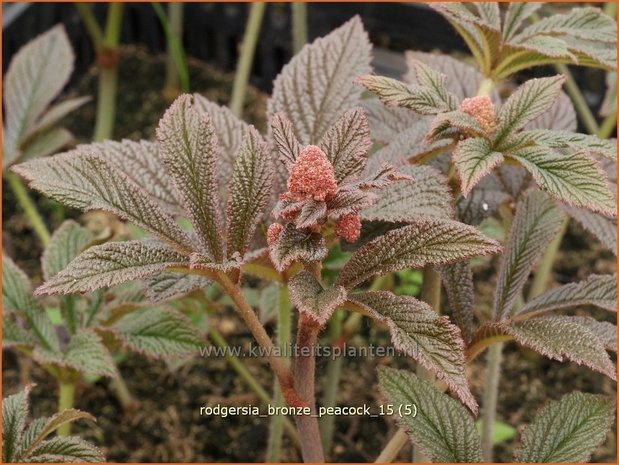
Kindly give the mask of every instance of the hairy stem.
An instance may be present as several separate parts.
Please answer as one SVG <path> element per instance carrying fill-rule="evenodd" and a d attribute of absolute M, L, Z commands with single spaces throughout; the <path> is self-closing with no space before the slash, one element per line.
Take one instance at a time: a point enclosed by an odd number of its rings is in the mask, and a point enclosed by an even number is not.
<path fill-rule="evenodd" d="M 563 220 L 562 225 L 558 233 L 549 245 L 545 251 L 538 267 L 532 284 L 528 294 L 528 301 L 542 294 L 548 287 L 548 282 L 550 278 L 557 253 L 568 226 L 569 221 L 569 217 L 565 216 Z"/>
<path fill-rule="evenodd" d="M 291 4 L 292 12 L 292 29 L 293 49 L 293 53 L 297 54 L 307 42 L 308 38 L 307 21 L 307 4 L 304 2 L 295 2 Z"/>
<path fill-rule="evenodd" d="M 398 430 L 388 443 L 383 449 L 375 461 L 375 463 L 388 463 L 393 462 L 401 450 L 409 441 L 407 433 L 403 429 L 398 429 Z"/>
<path fill-rule="evenodd" d="M 286 285 L 280 285 L 278 291 L 279 295 L 278 304 L 277 335 L 277 342 L 279 347 L 283 350 L 287 347 L 291 340 L 291 316 L 292 314 L 290 301 Z M 266 462 L 272 463 L 279 462 L 281 457 L 282 439 L 283 428 L 285 417 L 281 415 L 276 415 L 270 419 L 270 427 L 267 447 Z M 274 388 L 273 404 L 277 407 L 284 406 L 284 399 L 278 382 L 276 382 Z"/>
<path fill-rule="evenodd" d="M 35 233 L 43 245 L 45 246 L 49 243 L 51 236 L 37 208 L 20 179 L 15 174 L 5 171 L 4 176 L 14 194 L 17 201 L 23 210 L 27 218 Z"/>
<path fill-rule="evenodd" d="M 337 395 L 339 387 L 344 356 L 339 356 L 329 360 L 327 367 L 325 390 L 322 405 L 327 408 L 337 406 Z M 335 424 L 335 415 L 326 415 L 320 421 L 320 428 L 323 447 L 326 455 L 329 456 L 333 443 L 333 439 Z M 329 337 L 330 343 L 334 345 L 339 344 L 342 332 L 342 320 L 343 314 L 341 310 L 335 313 L 329 322 Z"/>
<path fill-rule="evenodd" d="M 489 348 L 485 377 L 484 388 L 482 412 L 482 429 L 481 438 L 482 452 L 484 461 L 489 462 L 493 462 L 493 431 L 496 415 L 499 382 L 503 343 L 498 343 Z"/>
<path fill-rule="evenodd" d="M 121 405 L 121 406 L 125 412 L 129 412 L 133 411 L 137 409 L 139 405 L 139 401 L 132 395 L 123 377 L 119 374 L 118 378 L 114 378 L 110 381 L 109 388 L 110 388 Z"/>
<path fill-rule="evenodd" d="M 266 5 L 265 3 L 252 3 L 243 40 L 241 47 L 241 52 L 237 66 L 232 91 L 230 106 L 231 111 L 237 116 L 241 116 L 255 51 L 257 42 Z"/>
<path fill-rule="evenodd" d="M 73 408 L 74 404 L 75 387 L 75 383 L 71 381 L 65 381 L 59 380 L 58 403 L 58 412 L 61 412 L 67 409 Z M 57 436 L 69 436 L 71 431 L 71 423 L 67 423 L 60 426 L 57 430 Z"/>

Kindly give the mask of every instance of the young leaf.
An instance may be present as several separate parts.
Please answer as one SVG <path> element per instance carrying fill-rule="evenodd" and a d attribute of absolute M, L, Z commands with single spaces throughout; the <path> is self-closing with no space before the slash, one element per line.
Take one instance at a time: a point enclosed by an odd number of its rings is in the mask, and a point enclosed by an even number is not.
<path fill-rule="evenodd" d="M 501 262 L 494 303 L 494 315 L 498 320 L 506 318 L 511 314 L 513 305 L 520 294 L 528 278 L 532 268 L 558 232 L 561 227 L 564 216 L 554 203 L 542 192 L 535 190 L 529 190 L 520 201 L 517 208 L 505 249 L 506 252 Z"/>
<path fill-rule="evenodd" d="M 594 135 L 588 135 L 566 131 L 561 131 L 545 129 L 528 131 L 523 134 L 537 143 L 548 147 L 561 149 L 566 148 L 570 148 L 579 151 L 583 151 L 588 154 L 596 154 L 616 161 L 616 145 L 610 140 L 601 139 Z"/>
<path fill-rule="evenodd" d="M 388 185 L 385 189 L 381 190 L 378 198 L 371 207 L 362 210 L 361 215 L 362 220 L 401 222 L 416 221 L 420 216 L 429 217 L 454 218 L 454 213 L 452 203 L 451 193 L 445 177 L 433 167 L 427 166 L 411 165 L 400 168 L 398 171 L 413 178 Z"/>
<path fill-rule="evenodd" d="M 558 95 L 565 80 L 565 76 L 558 75 L 553 77 L 532 79 L 527 81 L 516 90 L 507 100 L 501 108 L 498 115 L 498 122 L 495 139 L 497 145 L 508 136 L 524 126 L 528 123 L 544 113 L 551 107 Z"/>
<path fill-rule="evenodd" d="M 187 258 L 164 245 L 156 241 L 147 239 L 122 242 L 111 242 L 89 248 L 70 263 L 68 267 L 46 282 L 35 291 L 36 295 L 64 294 L 90 292 L 101 288 L 113 286 L 126 282 L 147 277 L 163 271 L 167 268 L 186 266 Z"/>
<path fill-rule="evenodd" d="M 388 368 L 382 368 L 379 372 L 379 387 L 389 403 L 394 405 L 394 410 L 399 411 L 400 406 L 416 406 L 417 415 L 396 416 L 396 421 L 405 428 L 411 439 L 434 462 L 453 462 L 474 463 L 482 461 L 480 439 L 472 417 L 458 402 L 437 390 L 435 386 L 411 373 L 405 371 Z"/>
<path fill-rule="evenodd" d="M 357 177 L 363 171 L 368 151 L 372 145 L 367 118 L 362 109 L 357 107 L 345 113 L 324 135 L 318 145 L 325 153 L 333 166 L 335 177 L 338 183 L 346 179 Z"/>
<path fill-rule="evenodd" d="M 133 223 L 181 249 L 190 249 L 191 240 L 180 228 L 171 216 L 164 212 L 155 200 L 112 163 L 106 160 L 104 155 L 99 155 L 92 146 L 82 146 L 78 149 L 49 158 L 33 160 L 13 167 L 13 171 L 28 180 L 30 187 L 68 206 L 86 211 L 101 209 L 111 212 Z"/>
<path fill-rule="evenodd" d="M 593 452 L 605 439 L 610 431 L 614 419 L 615 407 L 611 400 L 603 396 L 578 392 L 574 392 L 565 396 L 560 400 L 552 403 L 543 408 L 536 416 L 533 421 L 524 431 L 522 435 L 522 441 L 515 451 L 515 456 L 518 462 L 550 463 L 567 462 L 588 462 Z"/>
<path fill-rule="evenodd" d="M 33 462 L 50 462 L 73 463 L 79 462 L 94 463 L 104 462 L 105 459 L 102 453 L 98 448 L 86 441 L 78 437 L 72 436 L 68 437 L 56 437 L 42 442 L 37 448 L 32 451 L 28 457 L 28 461 Z"/>
<path fill-rule="evenodd" d="M 612 312 L 616 312 L 617 300 L 617 295 L 616 275 L 591 275 L 584 281 L 564 285 L 553 289 L 546 292 L 529 302 L 514 314 L 525 314 L 534 315 L 567 308 L 582 306 L 593 306 L 607 310 Z"/>
<path fill-rule="evenodd" d="M 210 284 L 209 280 L 201 276 L 183 273 L 169 272 L 162 272 L 144 280 L 145 293 L 148 300 L 153 303 L 157 303 L 187 294 L 198 289 L 206 288 Z"/>
<path fill-rule="evenodd" d="M 287 223 L 276 241 L 269 246 L 269 254 L 275 268 L 280 272 L 284 270 L 295 261 L 301 261 L 307 263 L 323 260 L 328 254 L 324 239 L 321 234 L 315 233 L 307 229 L 298 229 L 291 223 Z"/>
<path fill-rule="evenodd" d="M 271 125 L 271 131 L 273 142 L 278 151 L 280 160 L 284 162 L 285 167 L 288 168 L 297 158 L 302 149 L 301 145 L 294 134 L 294 128 L 291 122 L 287 119 L 285 115 L 278 113 L 272 118 Z"/>
<path fill-rule="evenodd" d="M 453 154 L 454 162 L 460 176 L 462 193 L 466 198 L 474 186 L 486 175 L 505 160 L 503 156 L 500 152 L 494 151 L 490 144 L 485 138 L 476 137 L 464 140 L 458 144 Z"/>
<path fill-rule="evenodd" d="M 194 107 L 192 96 L 184 95 L 177 98 L 161 119 L 157 131 L 157 136 L 163 161 L 179 192 L 186 210 L 203 248 L 217 261 L 222 261 L 224 253 L 222 241 L 219 194 L 216 171 L 216 162 L 218 155 L 218 146 L 217 139 L 213 126 L 207 114 L 201 112 Z"/>
<path fill-rule="evenodd" d="M 457 107 L 457 97 L 447 89 L 447 76 L 420 60 L 412 59 L 412 66 L 416 79 L 416 83 L 421 86 L 430 88 L 438 95 L 448 110 L 455 110 Z"/>
<path fill-rule="evenodd" d="M 577 117 L 575 109 L 569 96 L 565 92 L 561 91 L 553 104 L 547 111 L 524 126 L 524 130 L 534 130 L 549 129 L 561 131 L 567 131 L 573 133 L 577 130 Z"/>
<path fill-rule="evenodd" d="M 3 439 L 2 458 L 2 463 L 14 462 L 18 457 L 14 456 L 17 452 L 25 430 L 29 407 L 28 400 L 29 393 L 34 385 L 29 385 L 23 390 L 2 400 L 2 435 Z"/>
<path fill-rule="evenodd" d="M 449 307 L 453 320 L 460 329 L 465 342 L 470 342 L 472 336 L 474 313 L 473 309 L 474 301 L 474 293 L 473 276 L 470 263 L 465 261 L 437 267 L 444 288 L 447 296 Z"/>
<path fill-rule="evenodd" d="M 88 230 L 72 220 L 67 220 L 54 232 L 49 243 L 44 252 L 42 258 L 42 269 L 45 280 L 49 279 L 67 267 L 67 266 L 82 250 L 94 237 Z"/>
<path fill-rule="evenodd" d="M 438 378 L 444 380 L 452 392 L 472 411 L 476 414 L 478 406 L 469 389 L 464 370 L 465 365 L 463 349 L 464 345 L 459 329 L 448 321 L 447 317 L 438 315 L 430 306 L 410 296 L 397 296 L 389 292 L 383 291 L 351 294 L 351 300 L 364 306 L 374 318 L 385 323 L 390 331 L 394 347 L 417 361 L 425 368 L 436 374 Z"/>
<path fill-rule="evenodd" d="M 180 358 L 194 352 L 203 341 L 201 336 L 188 319 L 178 312 L 160 307 L 154 307 L 141 310 L 122 319 L 113 328 L 115 333 L 127 348 L 154 358 Z"/>
<path fill-rule="evenodd" d="M 606 351 L 604 343 L 590 330 L 568 316 L 544 316 L 519 322 L 510 323 L 505 326 L 506 332 L 512 336 L 516 342 L 535 351 L 548 358 L 560 361 L 570 360 L 606 375 L 615 381 L 616 377 L 615 368 Z"/>
<path fill-rule="evenodd" d="M 542 6 L 542 3 L 524 2 L 520 3 L 509 3 L 508 5 L 503 24 L 502 33 L 502 37 L 504 41 L 509 41 L 517 32 L 522 24 L 529 20 L 534 13 Z"/>
<path fill-rule="evenodd" d="M 241 256 L 247 251 L 253 237 L 257 224 L 261 219 L 270 198 L 273 178 L 270 155 L 267 147 L 259 133 L 252 127 L 247 133 L 235 161 L 230 188 L 230 195 L 226 212 L 227 224 L 227 251 L 229 257 L 238 252 Z"/>
<path fill-rule="evenodd" d="M 525 147 L 511 152 L 508 156 L 516 160 L 528 170 L 540 187 L 556 198 L 576 207 L 583 207 L 595 212 L 599 212 L 611 217 L 616 216 L 616 200 L 609 187 L 604 173 L 600 168 L 596 161 L 581 152 L 566 154 L 561 154 L 541 146 L 539 147 Z"/>
<path fill-rule="evenodd" d="M 292 120 L 294 128 L 294 134 L 302 145 L 317 144 L 321 138 L 343 113 L 357 105 L 362 90 L 353 83 L 357 76 L 370 72 L 371 45 L 359 17 L 355 17 L 323 38 L 319 38 L 311 44 L 306 46 L 284 67 L 274 83 L 272 96 L 268 103 L 268 121 L 279 111 Z"/>
<path fill-rule="evenodd" d="M 314 320 L 322 326 L 326 323 L 338 306 L 344 303 L 346 299 L 346 292 L 344 288 L 340 286 L 335 286 L 325 290 L 312 274 L 306 271 L 302 271 L 294 276 L 289 282 L 289 291 L 291 301 L 299 311 Z"/>
<path fill-rule="evenodd" d="M 420 268 L 428 264 L 438 265 L 452 263 L 473 256 L 499 252 L 501 248 L 499 244 L 483 235 L 475 228 L 450 220 L 434 218 L 423 218 L 401 228 L 389 232 L 358 249 L 341 271 L 337 283 L 350 289 L 371 277 L 407 268 Z"/>

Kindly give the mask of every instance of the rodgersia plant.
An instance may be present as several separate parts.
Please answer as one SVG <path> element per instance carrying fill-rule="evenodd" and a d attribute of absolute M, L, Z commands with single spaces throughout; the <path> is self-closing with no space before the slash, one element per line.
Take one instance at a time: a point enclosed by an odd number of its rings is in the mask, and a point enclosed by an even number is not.
<path fill-rule="evenodd" d="M 369 75 L 371 47 L 360 21 L 356 18 L 305 48 L 286 65 L 277 80 L 267 109 L 271 128 L 265 137 L 224 109 L 197 95 L 181 95 L 161 118 L 155 142 L 111 141 L 81 146 L 52 158 L 27 162 L 14 168 L 32 187 L 65 204 L 82 210 L 105 209 L 151 233 L 151 238 L 92 246 L 37 289 L 36 294 L 86 293 L 138 279 L 144 280 L 148 298 L 161 301 L 215 283 L 228 295 L 267 357 L 288 406 L 316 408 L 314 351 L 321 330 L 339 308 L 364 315 L 388 326 L 394 345 L 444 382 L 456 401 L 423 380 L 422 387 L 450 408 L 434 410 L 428 396 L 416 396 L 414 375 L 391 370 L 381 373 L 381 386 L 393 404 L 410 398 L 423 407 L 413 421 L 427 420 L 410 430 L 447 451 L 444 455 L 424 447 L 435 461 L 481 458 L 468 428 L 461 435 L 458 422 L 471 423 L 479 407 L 466 381 L 465 362 L 493 340 L 512 338 L 557 359 L 567 355 L 561 341 L 551 340 L 545 349 L 529 335 L 516 336 L 526 318 L 511 318 L 511 311 L 538 253 L 534 235 L 507 241 L 496 318 L 477 330 L 473 325 L 471 257 L 502 252 L 502 246 L 476 228 L 482 219 L 499 213 L 510 219 L 509 199 L 518 204 L 513 223 L 542 229 L 534 215 L 551 215 L 547 220 L 554 226 L 557 207 L 518 167 L 523 164 L 545 191 L 583 213 L 612 216 L 615 198 L 592 155 L 612 156 L 614 150 L 604 141 L 556 131 L 537 131 L 527 126 L 546 116 L 560 98 L 560 77 L 527 82 L 502 105 L 494 91 L 485 99 L 475 95 L 483 79 L 475 70 L 449 58 L 424 54 L 416 55 L 413 85 Z M 296 345 L 303 349 L 289 362 L 276 356 L 275 344 L 241 290 L 244 274 L 283 284 L 298 312 Z M 436 303 L 384 290 L 365 290 L 374 278 L 410 268 L 423 269 L 426 275 L 441 272 L 453 318 L 436 313 Z M 317 419 L 307 415 L 295 415 L 304 461 L 324 461 Z M 322 269 L 328 254 L 339 246 L 352 253 L 328 283 Z M 387 103 L 408 108 L 389 109 L 372 100 L 360 100 L 362 88 L 354 82 L 357 77 Z M 601 364 L 588 364 L 610 375 L 608 355 L 594 351 Z M 606 419 L 591 448 L 604 436 L 612 408 L 599 413 Z M 582 335 L 599 338 L 591 321 L 582 322 Z M 521 306 L 519 315 L 541 316 L 534 299 L 532 312 Z M 610 305 L 613 289 L 604 288 L 601 299 Z M 580 362 L 589 355 L 582 352 L 570 358 Z M 428 288 L 441 281 L 427 279 L 423 286 Z M 433 121 L 409 111 L 432 115 Z"/>

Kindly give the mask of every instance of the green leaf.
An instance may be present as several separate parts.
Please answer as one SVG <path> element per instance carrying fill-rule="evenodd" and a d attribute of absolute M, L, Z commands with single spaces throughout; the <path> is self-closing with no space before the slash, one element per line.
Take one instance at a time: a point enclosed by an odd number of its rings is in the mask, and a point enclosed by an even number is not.
<path fill-rule="evenodd" d="M 498 243 L 484 236 L 475 228 L 455 221 L 435 218 L 422 218 L 404 227 L 388 232 L 358 249 L 341 271 L 337 283 L 349 289 L 372 277 L 407 268 L 420 268 L 428 264 L 437 265 L 452 263 L 473 256 L 499 252 L 501 248 Z"/>
<path fill-rule="evenodd" d="M 188 319 L 178 312 L 160 307 L 153 307 L 144 309 L 128 316 L 119 321 L 113 328 L 125 346 L 132 350 L 154 358 L 181 358 L 194 352 L 203 343 L 203 339 Z"/>
<path fill-rule="evenodd" d="M 477 119 L 467 113 L 457 110 L 438 114 L 432 121 L 425 138 L 425 142 L 435 142 L 444 139 L 454 139 L 461 135 L 471 136 L 474 135 L 483 135 L 485 132 L 480 125 Z"/>
<path fill-rule="evenodd" d="M 93 238 L 93 236 L 88 230 L 72 220 L 67 220 L 54 232 L 49 243 L 45 249 L 42 259 L 42 267 L 44 278 L 47 280 L 54 276 L 59 272 L 66 268 L 68 264 L 72 261 Z"/>
<path fill-rule="evenodd" d="M 521 199 L 518 204 L 505 249 L 505 253 L 501 262 L 494 303 L 494 314 L 496 319 L 504 319 L 512 314 L 512 308 L 523 288 L 533 267 L 561 228 L 564 216 L 554 203 L 543 193 L 537 190 L 529 190 Z"/>
<path fill-rule="evenodd" d="M 493 445 L 500 444 L 507 441 L 511 439 L 515 436 L 517 430 L 512 426 L 506 423 L 499 421 L 494 421 L 492 428 L 492 441 Z M 478 419 L 475 423 L 478 432 L 481 436 L 482 431 L 482 427 L 483 421 Z"/>
<path fill-rule="evenodd" d="M 336 122 L 342 114 L 356 106 L 362 90 L 353 83 L 357 76 L 370 72 L 371 45 L 359 17 L 356 16 L 326 36 L 304 47 L 282 70 L 274 82 L 272 96 L 268 103 L 268 118 L 269 122 L 275 114 L 281 112 L 292 121 L 295 136 L 302 145 L 317 144 L 322 137 Z"/>
<path fill-rule="evenodd" d="M 607 351 L 617 352 L 617 326 L 611 323 L 604 321 L 598 321 L 591 317 L 587 316 L 576 316 L 571 317 L 571 321 L 577 323 L 591 331 L 602 343 Z"/>
<path fill-rule="evenodd" d="M 2 400 L 2 434 L 3 443 L 2 452 L 2 463 L 13 462 L 17 459 L 16 455 L 23 437 L 29 408 L 28 397 L 33 385 L 27 385 L 25 389 Z"/>
<path fill-rule="evenodd" d="M 222 242 L 220 204 L 216 165 L 219 150 L 213 125 L 208 115 L 195 109 L 191 95 L 181 95 L 168 109 L 160 121 L 157 130 L 157 136 L 163 162 L 174 182 L 203 249 L 211 255 L 215 261 L 222 261 L 224 253 L 224 246 Z"/>
<path fill-rule="evenodd" d="M 542 3 L 524 2 L 517 3 L 509 3 L 507 9 L 503 23 L 502 36 L 504 41 L 509 41 L 517 32 L 522 24 L 529 20 L 534 13 L 542 6 Z"/>
<path fill-rule="evenodd" d="M 301 261 L 306 263 L 310 263 L 322 260 L 327 256 L 328 252 L 324 239 L 321 234 L 315 233 L 307 229 L 298 229 L 291 223 L 287 223 L 277 239 L 269 248 L 269 254 L 275 268 L 280 272 L 284 270 L 295 261 Z"/>
<path fill-rule="evenodd" d="M 447 87 L 447 76 L 422 61 L 413 58 L 410 64 L 412 66 L 416 79 L 416 83 L 421 86 L 430 88 L 438 95 L 446 107 L 452 111 L 457 109 L 457 97 L 449 91 Z"/>
<path fill-rule="evenodd" d="M 562 74 L 552 77 L 531 79 L 521 86 L 509 97 L 501 108 L 498 115 L 498 123 L 495 138 L 495 144 L 498 145 L 508 136 L 524 126 L 529 122 L 546 112 L 554 103 L 560 91 L 565 78 Z"/>
<path fill-rule="evenodd" d="M 34 292 L 38 295 L 64 294 L 90 292 L 97 289 L 114 286 L 125 282 L 147 277 L 163 271 L 168 268 L 186 266 L 187 258 L 164 245 L 151 239 L 120 242 L 111 242 L 89 248 L 70 263 L 68 267 L 47 281 Z"/>
<path fill-rule="evenodd" d="M 470 342 L 472 336 L 474 313 L 474 290 L 472 270 L 470 263 L 466 261 L 438 267 L 437 270 L 441 276 L 441 280 L 447 296 L 448 304 L 451 315 L 455 323 L 460 329 L 465 342 Z"/>
<path fill-rule="evenodd" d="M 546 129 L 531 131 L 526 131 L 523 135 L 529 138 L 538 144 L 553 148 L 563 149 L 568 148 L 578 151 L 583 151 L 588 154 L 596 154 L 616 161 L 616 147 L 614 142 L 610 140 L 601 139 L 594 135 L 588 135 L 576 133 L 568 131 L 561 131 Z"/>
<path fill-rule="evenodd" d="M 464 344 L 458 328 L 449 322 L 447 317 L 438 315 L 428 304 L 409 296 L 397 296 L 388 291 L 356 293 L 350 296 L 351 300 L 366 308 L 372 317 L 388 325 L 394 348 L 413 358 L 423 367 L 436 374 L 437 378 L 443 380 L 454 394 L 473 412 L 477 413 L 478 406 L 469 388 L 465 373 Z"/>
<path fill-rule="evenodd" d="M 24 146 L 20 158 L 23 161 L 35 158 L 47 156 L 58 152 L 62 149 L 74 142 L 74 137 L 69 131 L 63 128 L 53 128 L 47 131 L 39 133 L 28 141 Z"/>
<path fill-rule="evenodd" d="M 504 157 L 500 152 L 494 151 L 490 144 L 486 139 L 477 137 L 466 139 L 458 144 L 453 154 L 454 163 L 460 176 L 462 193 L 466 198 L 473 188 L 481 179 L 504 161 Z"/>
<path fill-rule="evenodd" d="M 585 209 L 566 206 L 561 206 L 567 214 L 583 226 L 586 230 L 592 234 L 609 250 L 616 256 L 617 254 L 617 225 L 616 221 L 600 214 L 591 212 Z"/>
<path fill-rule="evenodd" d="M 170 272 L 162 272 L 144 280 L 145 294 L 149 301 L 155 303 L 160 302 L 184 295 L 196 290 L 205 288 L 210 284 L 209 280 L 201 276 L 191 274 Z"/>
<path fill-rule="evenodd" d="M 575 392 L 565 396 L 560 400 L 549 404 L 538 413 L 531 424 L 523 432 L 521 445 L 515 450 L 515 458 L 520 462 L 552 463 L 563 462 L 587 462 L 596 448 L 606 439 L 614 421 L 615 406 L 612 401 L 604 396 Z"/>
<path fill-rule="evenodd" d="M 529 302 L 514 314 L 521 314 L 536 315 L 552 311 L 569 308 L 583 306 L 593 306 L 607 310 L 612 312 L 616 312 L 617 302 L 617 295 L 616 274 L 611 275 L 591 275 L 584 281 L 568 284 L 555 288 L 544 293 Z"/>
<path fill-rule="evenodd" d="M 270 156 L 267 146 L 257 131 L 253 127 L 247 132 L 235 161 L 230 188 L 230 195 L 226 212 L 227 224 L 227 253 L 231 258 L 236 252 L 242 256 L 249 247 L 257 225 L 262 218 L 270 197 L 273 180 L 273 173 Z"/>
<path fill-rule="evenodd" d="M 581 152 L 561 154 L 544 147 L 525 147 L 512 152 L 507 155 L 516 160 L 530 172 L 538 185 L 556 199 L 563 201 L 572 206 L 586 208 L 594 212 L 599 212 L 611 217 L 616 215 L 616 198 L 610 190 L 605 174 L 601 169 L 596 161 Z"/>
<path fill-rule="evenodd" d="M 28 458 L 29 462 L 60 462 L 69 463 L 82 462 L 93 463 L 104 462 L 105 458 L 103 454 L 98 448 L 84 440 L 74 436 L 69 437 L 57 437 L 44 441 L 34 450 Z"/>
<path fill-rule="evenodd" d="M 400 417 L 396 417 L 396 421 L 405 428 L 411 439 L 433 462 L 453 462 L 474 463 L 482 461 L 480 439 L 475 427 L 473 419 L 463 406 L 453 399 L 437 390 L 435 386 L 411 373 L 405 371 L 388 368 L 384 368 L 379 371 L 379 387 L 389 403 L 394 405 L 396 411 L 402 406 L 416 405 L 417 415 L 407 415 Z"/>
<path fill-rule="evenodd" d="M 291 301 L 299 311 L 317 322 L 321 326 L 326 323 L 338 306 L 344 303 L 346 299 L 346 292 L 344 288 L 340 286 L 336 286 L 326 289 L 317 280 L 312 274 L 306 271 L 301 271 L 288 282 Z"/>

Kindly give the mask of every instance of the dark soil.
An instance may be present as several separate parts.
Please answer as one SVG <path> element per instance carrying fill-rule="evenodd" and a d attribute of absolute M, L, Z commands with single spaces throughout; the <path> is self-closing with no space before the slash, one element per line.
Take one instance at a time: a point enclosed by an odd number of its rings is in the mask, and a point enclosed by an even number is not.
<path fill-rule="evenodd" d="M 141 405 L 133 412 L 125 413 L 109 389 L 107 380 L 100 380 L 92 385 L 82 384 L 76 393 L 77 407 L 94 414 L 97 424 L 77 423 L 73 430 L 102 447 L 110 462 L 259 462 L 264 460 L 269 424 L 265 418 L 230 416 L 226 418 L 200 416 L 200 407 L 207 405 L 259 405 L 259 400 L 229 367 L 223 358 L 203 358 L 198 355 L 183 366 L 172 369 L 164 363 L 129 355 L 119 368 L 128 387 Z M 616 385 L 605 377 L 575 364 L 553 362 L 507 343 L 504 353 L 503 374 L 500 385 L 498 419 L 517 427 L 525 426 L 543 405 L 575 390 L 615 396 Z M 120 77 L 118 120 L 115 138 L 151 138 L 158 120 L 168 104 L 161 96 L 164 72 L 163 59 L 150 57 L 140 49 L 127 49 L 123 54 Z M 393 421 L 387 418 L 353 417 L 336 418 L 333 461 L 348 462 L 372 462 L 396 430 Z M 614 256 L 600 249 L 593 237 L 572 224 L 563 242 L 554 277 L 560 282 L 582 279 L 591 273 L 606 273 L 614 271 Z M 381 363 L 413 368 L 414 364 L 404 357 L 376 358 L 345 358 L 337 404 L 354 406 L 366 403 L 376 408 L 381 401 L 377 390 L 376 369 Z M 56 409 L 56 387 L 49 374 L 11 351 L 3 351 L 3 385 L 6 395 L 13 393 L 29 380 L 38 383 L 32 394 L 33 416 L 51 415 Z M 11 193 L 3 189 L 4 249 L 32 274 L 39 275 L 38 257 L 42 251 L 22 215 L 17 212 Z M 191 61 L 192 89 L 220 103 L 228 102 L 232 78 L 202 63 Z M 231 344 L 246 345 L 252 338 L 230 308 L 215 322 Z M 94 104 L 89 104 L 66 123 L 81 142 L 90 138 L 94 120 Z M 365 323 L 351 344 L 389 345 L 389 337 L 384 329 Z M 79 213 L 58 207 L 54 202 L 34 196 L 49 225 L 55 227 L 67 216 L 76 217 Z M 251 89 L 245 117 L 264 131 L 265 96 Z M 272 377 L 263 360 L 248 357 L 245 364 L 266 389 L 272 387 Z M 479 309 L 488 307 L 493 297 L 494 275 L 488 273 L 478 284 Z M 484 361 L 482 356 L 468 367 L 474 396 L 481 398 Z M 614 432 L 592 458 L 597 462 L 614 462 L 616 449 Z M 74 94 L 79 95 L 96 95 L 94 72 L 86 76 Z M 510 462 L 516 438 L 497 447 L 496 460 Z M 301 456 L 286 436 L 282 461 L 298 461 Z M 318 360 L 318 380 L 324 380 L 327 360 Z M 411 449 L 408 445 L 397 459 L 402 462 L 410 461 Z M 596 317 L 611 318 L 601 311 Z M 318 384 L 319 400 L 324 386 Z"/>

